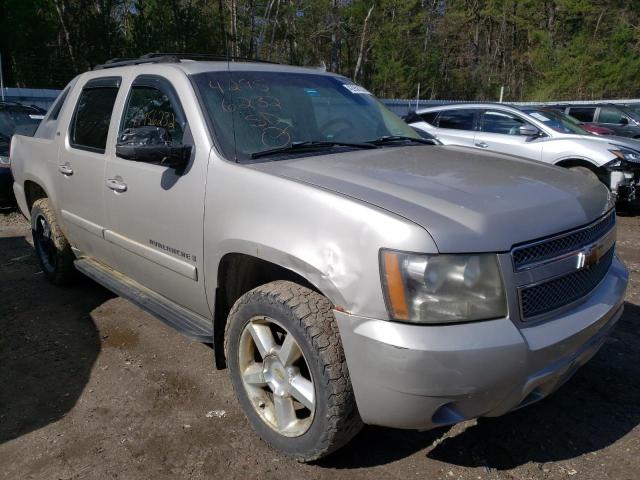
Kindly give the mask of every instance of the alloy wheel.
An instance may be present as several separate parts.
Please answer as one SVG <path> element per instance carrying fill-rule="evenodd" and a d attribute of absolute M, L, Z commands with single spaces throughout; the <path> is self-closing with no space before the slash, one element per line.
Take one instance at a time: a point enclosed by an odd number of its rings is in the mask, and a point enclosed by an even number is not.
<path fill-rule="evenodd" d="M 281 435 L 288 437 L 297 437 L 303 435 L 312 424 L 315 411 L 316 394 L 312 376 L 301 348 L 291 333 L 274 319 L 263 316 L 251 318 L 242 331 L 238 353 L 240 371 L 243 385 L 253 407 L 263 421 Z"/>

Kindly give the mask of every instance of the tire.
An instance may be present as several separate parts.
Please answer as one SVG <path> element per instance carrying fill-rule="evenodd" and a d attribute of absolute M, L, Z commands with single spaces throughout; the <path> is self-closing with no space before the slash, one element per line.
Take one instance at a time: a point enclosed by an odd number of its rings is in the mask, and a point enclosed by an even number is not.
<path fill-rule="evenodd" d="M 73 264 L 75 257 L 67 240 L 60 228 L 48 198 L 42 198 L 35 201 L 31 209 L 32 233 L 36 254 L 45 276 L 52 283 L 58 285 L 68 284 L 75 278 L 77 273 Z"/>
<path fill-rule="evenodd" d="M 251 425 L 266 443 L 298 461 L 306 462 L 316 460 L 342 447 L 358 433 L 362 425 L 357 409 L 337 326 L 329 300 L 316 292 L 289 281 L 275 281 L 253 289 L 239 298 L 230 312 L 225 334 L 225 352 L 232 384 L 241 406 Z M 276 409 L 276 403 L 287 404 L 287 388 L 293 407 L 293 417 L 278 412 L 292 412 L 286 408 Z M 294 358 L 293 340 L 302 355 L 293 363 L 279 359 Z M 280 418 L 295 418 L 291 423 L 280 422 Z M 313 392 L 313 401 L 310 400 L 309 390 Z M 306 398 L 299 392 L 307 391 Z M 306 390 L 301 385 L 306 381 Z"/>
<path fill-rule="evenodd" d="M 576 166 L 574 167 L 570 167 L 569 170 L 576 172 L 591 178 L 599 182 L 600 182 L 600 179 L 595 172 L 594 172 L 590 169 L 586 167 L 580 166 Z"/>

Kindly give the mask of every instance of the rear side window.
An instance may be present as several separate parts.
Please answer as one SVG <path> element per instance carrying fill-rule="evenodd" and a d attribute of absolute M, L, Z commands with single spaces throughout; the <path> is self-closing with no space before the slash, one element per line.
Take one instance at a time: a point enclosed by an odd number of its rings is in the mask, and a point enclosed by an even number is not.
<path fill-rule="evenodd" d="M 112 112 L 119 88 L 119 81 L 106 81 L 107 79 L 98 79 L 87 83 L 80 95 L 70 127 L 70 143 L 72 147 L 104 154 Z"/>
<path fill-rule="evenodd" d="M 68 86 L 58 97 L 55 103 L 52 108 L 48 120 L 57 120 L 61 110 L 63 106 L 70 89 Z"/>
<path fill-rule="evenodd" d="M 616 108 L 612 107 L 604 106 L 606 107 L 601 107 L 598 119 L 598 123 L 617 124 L 623 124 L 626 117 L 623 112 Z"/>
<path fill-rule="evenodd" d="M 435 111 L 437 112 L 428 112 L 420 115 L 423 121 L 432 125 L 435 125 L 435 121 L 437 117 L 439 112 Z"/>
<path fill-rule="evenodd" d="M 480 127 L 481 131 L 489 133 L 505 134 L 510 135 L 515 135 L 519 134 L 519 127 L 526 125 L 525 121 L 509 113 L 497 111 L 486 111 L 482 116 Z"/>
<path fill-rule="evenodd" d="M 475 110 L 449 110 L 439 112 L 438 123 L 438 128 L 465 130 L 473 130 L 474 126 Z"/>
<path fill-rule="evenodd" d="M 569 109 L 568 114 L 582 122 L 593 122 L 596 109 L 595 107 L 573 107 Z"/>

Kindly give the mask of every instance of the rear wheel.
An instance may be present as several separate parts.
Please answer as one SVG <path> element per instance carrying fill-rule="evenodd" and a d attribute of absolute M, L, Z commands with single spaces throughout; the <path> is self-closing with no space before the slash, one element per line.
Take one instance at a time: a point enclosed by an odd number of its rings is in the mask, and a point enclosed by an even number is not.
<path fill-rule="evenodd" d="M 257 288 L 245 294 L 235 304 L 230 314 L 225 339 L 225 351 L 232 383 L 240 404 L 253 427 L 266 442 L 289 456 L 301 461 L 311 461 L 322 457 L 343 446 L 358 432 L 362 425 L 357 411 L 341 343 L 331 304 L 325 297 L 309 289 L 288 281 L 276 281 Z"/>
<path fill-rule="evenodd" d="M 73 264 L 75 258 L 68 242 L 58 224 L 52 208 L 47 198 L 35 200 L 31 211 L 33 240 L 37 258 L 47 279 L 53 283 L 59 285 L 69 283 L 77 274 Z"/>

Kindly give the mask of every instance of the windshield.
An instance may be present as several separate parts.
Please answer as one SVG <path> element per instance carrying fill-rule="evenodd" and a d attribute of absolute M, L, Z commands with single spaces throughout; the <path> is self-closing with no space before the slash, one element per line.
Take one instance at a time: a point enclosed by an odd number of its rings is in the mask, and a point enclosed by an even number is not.
<path fill-rule="evenodd" d="M 42 117 L 37 111 L 32 109 L 18 106 L 8 106 L 0 109 L 0 155 L 8 155 L 9 142 L 14 133 L 29 135 L 33 135 Z"/>
<path fill-rule="evenodd" d="M 553 130 L 562 133 L 584 135 L 591 135 L 590 133 L 582 128 L 579 121 L 563 113 L 547 109 L 528 109 L 524 111 Z"/>
<path fill-rule="evenodd" d="M 422 139 L 417 133 L 397 116 L 388 110 L 366 90 L 345 78 L 321 74 L 305 73 L 248 71 L 244 72 L 210 72 L 194 75 L 195 83 L 201 96 L 216 136 L 225 156 L 242 161 L 250 160 L 252 155 L 271 149 L 284 148 L 304 142 L 330 142 L 360 144 L 388 136 L 398 136 Z M 286 154 L 301 155 L 303 150 L 291 149 Z M 340 145 L 344 149 L 353 149 L 347 145 Z"/>

